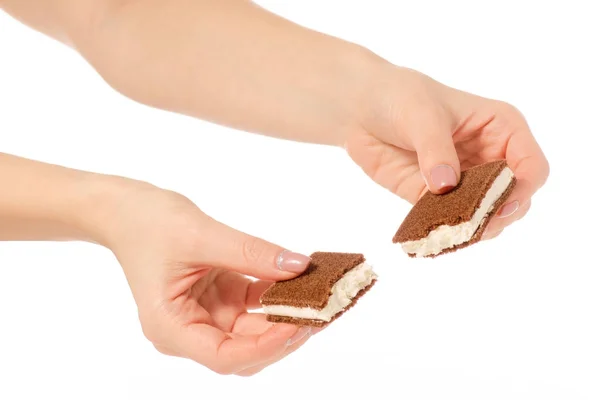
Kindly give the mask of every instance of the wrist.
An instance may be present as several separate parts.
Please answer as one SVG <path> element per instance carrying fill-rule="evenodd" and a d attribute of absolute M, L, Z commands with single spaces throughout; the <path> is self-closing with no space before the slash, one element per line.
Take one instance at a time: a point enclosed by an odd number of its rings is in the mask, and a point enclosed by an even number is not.
<path fill-rule="evenodd" d="M 144 190 L 157 190 L 154 186 L 147 183 L 117 176 L 87 173 L 78 181 L 78 194 L 68 218 L 68 223 L 76 230 L 81 233 L 80 239 L 101 245 L 108 248 L 113 248 L 113 240 L 122 224 L 123 209 L 134 200 L 134 194 Z"/>
<path fill-rule="evenodd" d="M 387 143 L 405 143 L 404 130 L 401 125 L 406 118 L 412 118 L 417 113 L 424 109 L 432 106 L 436 100 L 443 98 L 443 91 L 444 87 L 430 77 L 410 68 L 395 65 L 385 60 L 376 58 L 374 62 L 370 62 L 370 68 L 368 72 L 369 77 L 358 103 L 357 110 L 355 114 L 359 124 L 361 134 L 367 133 Z"/>
<path fill-rule="evenodd" d="M 373 133 L 382 129 L 378 126 L 374 126 L 372 121 L 381 121 L 390 117 L 384 114 L 390 110 L 385 110 L 386 104 L 392 102 L 391 98 L 399 96 L 398 90 L 402 88 L 400 81 L 407 72 L 367 49 L 360 46 L 351 44 L 347 50 L 345 56 L 341 57 L 341 62 L 344 66 L 342 72 L 337 75 L 342 79 L 332 86 L 337 90 L 335 97 L 341 106 L 342 116 L 338 125 L 341 129 L 331 133 L 330 144 L 340 147 L 345 147 L 350 136 L 367 132 Z"/>
<path fill-rule="evenodd" d="M 0 198 L 0 240 L 35 241 L 63 241 L 80 240 L 100 243 L 104 241 L 103 230 L 104 222 L 101 215 L 103 210 L 113 204 L 118 192 L 125 189 L 117 189 L 126 185 L 113 183 L 121 180 L 100 175 L 41 162 L 6 154 L 0 152 L 0 186 L 5 190 Z"/>

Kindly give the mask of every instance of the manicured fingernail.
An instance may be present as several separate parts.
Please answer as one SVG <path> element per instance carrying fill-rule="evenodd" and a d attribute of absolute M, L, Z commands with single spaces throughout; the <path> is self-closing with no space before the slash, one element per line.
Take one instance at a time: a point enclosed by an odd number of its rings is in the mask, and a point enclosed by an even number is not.
<path fill-rule="evenodd" d="M 302 272 L 306 269 L 311 260 L 310 257 L 300 254 L 284 250 L 279 255 L 276 262 L 278 269 L 282 271 L 293 272 L 295 273 Z"/>
<path fill-rule="evenodd" d="M 519 202 L 516 200 L 512 202 L 504 205 L 498 213 L 497 216 L 500 218 L 505 218 L 511 215 L 516 212 L 519 207 Z"/>
<path fill-rule="evenodd" d="M 311 333 L 311 327 L 302 327 L 290 338 L 286 341 L 286 346 L 290 346 L 302 339 Z"/>
<path fill-rule="evenodd" d="M 455 172 L 453 168 L 447 165 L 438 165 L 432 169 L 430 175 L 432 187 L 429 189 L 441 192 L 445 192 L 456 186 L 457 182 L 457 177 Z"/>

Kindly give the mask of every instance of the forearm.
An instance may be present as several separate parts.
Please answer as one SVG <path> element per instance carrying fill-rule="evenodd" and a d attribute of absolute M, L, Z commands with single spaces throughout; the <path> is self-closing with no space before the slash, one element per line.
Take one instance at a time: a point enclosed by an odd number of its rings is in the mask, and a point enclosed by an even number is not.
<path fill-rule="evenodd" d="M 270 13 L 246 0 L 148 0 L 127 3 L 98 26 L 93 39 L 80 50 L 111 85 L 129 97 L 148 105 L 188 115 L 243 130 L 300 141 L 341 145 L 349 121 L 354 120 L 358 106 L 372 76 L 373 66 L 381 60 L 359 46 L 304 28 Z"/>
<path fill-rule="evenodd" d="M 87 37 L 95 25 L 103 19 L 105 15 L 127 0 L 0 0 L 0 8 L 24 24 L 72 47 L 77 47 L 79 41 Z"/>
<path fill-rule="evenodd" d="M 118 186 L 109 184 L 113 178 L 101 175 L 75 170 L 0 153 L 0 241 L 54 241 L 79 240 L 99 243 L 103 240 L 101 228 L 103 217 L 102 212 L 112 203 L 116 203 L 115 191 L 110 188 Z"/>
<path fill-rule="evenodd" d="M 366 99 L 386 62 L 360 46 L 302 27 L 273 14 L 246 0 L 0 0 L 0 6 L 25 23 L 77 49 L 115 90 L 141 103 L 247 131 L 294 140 L 342 146 L 350 129 L 356 129 L 357 114 L 364 112 Z"/>

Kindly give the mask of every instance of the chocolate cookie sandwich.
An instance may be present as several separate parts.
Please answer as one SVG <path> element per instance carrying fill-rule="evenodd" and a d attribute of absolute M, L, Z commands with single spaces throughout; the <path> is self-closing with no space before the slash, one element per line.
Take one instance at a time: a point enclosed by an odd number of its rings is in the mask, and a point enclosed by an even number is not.
<path fill-rule="evenodd" d="M 356 303 L 358 299 L 375 284 L 377 276 L 362 254 L 350 253 L 316 252 L 311 255 L 311 261 L 308 267 L 301 275 L 289 280 L 276 282 L 262 295 L 260 300 L 268 321 L 288 323 L 299 325 L 319 327 L 329 324 L 340 316 Z"/>
<path fill-rule="evenodd" d="M 516 184 L 516 180 L 513 172 L 507 165 L 506 160 L 500 160 L 473 167 L 462 172 L 460 181 L 455 188 L 444 194 L 438 195 L 428 192 L 416 203 L 404 220 L 393 238 L 393 243 L 399 243 L 404 251 L 411 257 L 434 257 L 472 245 L 478 242 L 491 218 L 505 202 Z"/>

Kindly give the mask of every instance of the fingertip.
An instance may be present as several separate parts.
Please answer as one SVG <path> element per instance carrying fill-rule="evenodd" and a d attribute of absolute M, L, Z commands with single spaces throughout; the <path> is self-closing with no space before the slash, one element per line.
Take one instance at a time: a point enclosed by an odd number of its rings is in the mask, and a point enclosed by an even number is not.
<path fill-rule="evenodd" d="M 230 270 L 259 279 L 271 281 L 277 281 L 290 279 L 305 271 L 311 259 L 305 255 L 290 251 L 260 238 L 241 232 L 222 224 L 217 224 L 212 229 L 214 234 L 211 242 L 206 244 L 212 247 L 207 261 L 210 265 Z"/>
<path fill-rule="evenodd" d="M 308 339 L 310 337 L 312 328 L 307 326 L 304 326 L 299 328 L 294 335 L 291 336 L 286 342 L 286 347 L 289 347 L 295 344 L 304 339 Z"/>
<path fill-rule="evenodd" d="M 326 324 L 325 326 L 317 327 L 313 327 L 311 330 L 311 336 L 313 336 L 319 333 L 324 330 L 327 326 Z"/>
<path fill-rule="evenodd" d="M 260 340 L 262 345 L 266 345 L 272 343 L 279 343 L 285 345 L 289 339 L 295 335 L 299 331 L 300 327 L 292 324 L 282 323 L 274 323 L 270 328 L 261 335 Z"/>
<path fill-rule="evenodd" d="M 296 333 L 286 342 L 286 347 L 277 355 L 273 358 L 266 361 L 265 363 L 257 365 L 242 371 L 237 375 L 244 376 L 252 376 L 262 371 L 266 368 L 278 362 L 296 351 L 306 343 L 316 333 L 324 328 L 308 327 L 304 327 L 296 327 L 297 329 Z"/>
<path fill-rule="evenodd" d="M 438 194 L 440 195 L 445 194 L 449 192 L 455 188 L 455 186 L 445 186 L 433 191 L 434 194 Z"/>
<path fill-rule="evenodd" d="M 521 204 L 517 199 L 509 199 L 492 218 L 482 236 L 482 240 L 491 239 L 499 235 L 493 235 L 493 233 L 500 232 L 515 222 L 523 218 L 528 212 L 531 206 L 531 200 L 528 200 Z M 502 217 L 498 214 L 502 212 L 506 213 Z M 517 207 L 512 203 L 518 203 Z M 502 210 L 506 207 L 505 211 Z"/>
<path fill-rule="evenodd" d="M 429 190 L 435 194 L 445 194 L 455 188 L 460 178 L 460 172 L 450 165 L 446 164 L 441 164 L 432 168 L 427 177 L 426 182 Z"/>
<path fill-rule="evenodd" d="M 262 349 L 261 352 L 264 356 L 271 357 L 279 355 L 292 344 L 306 336 L 306 332 L 302 332 L 302 327 L 291 324 L 283 323 L 276 323 L 261 335 L 258 340 L 258 348 Z"/>
<path fill-rule="evenodd" d="M 487 228 L 482 235 L 482 240 L 486 241 L 489 240 L 493 239 L 497 237 L 501 234 L 503 230 L 501 229 L 497 231 L 489 231 Z"/>
<path fill-rule="evenodd" d="M 276 262 L 276 266 L 278 270 L 283 272 L 290 273 L 295 276 L 304 272 L 308 267 L 311 261 L 310 257 L 303 254 L 298 253 L 287 250 L 282 250 L 277 257 Z"/>
<path fill-rule="evenodd" d="M 519 209 L 519 205 L 520 205 L 518 200 L 514 200 L 504 204 L 496 214 L 497 218 L 506 218 L 512 215 Z"/>

